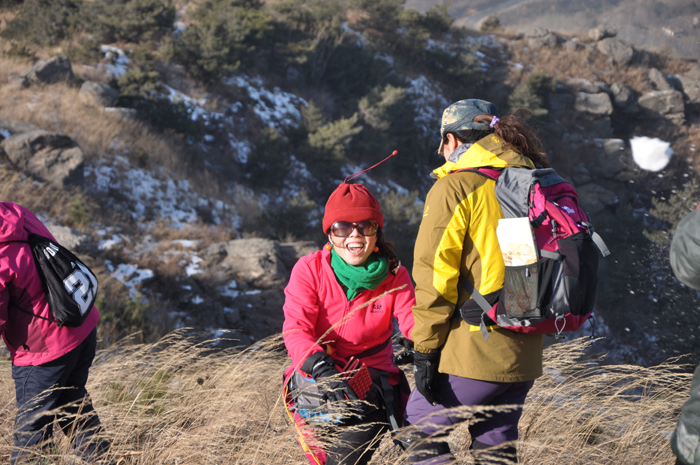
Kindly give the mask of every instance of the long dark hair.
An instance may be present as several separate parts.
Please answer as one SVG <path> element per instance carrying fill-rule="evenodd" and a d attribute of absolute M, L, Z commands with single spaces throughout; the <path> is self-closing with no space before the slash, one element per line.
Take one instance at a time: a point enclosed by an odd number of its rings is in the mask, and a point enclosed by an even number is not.
<path fill-rule="evenodd" d="M 514 112 L 506 116 L 498 121 L 494 128 L 487 130 L 473 130 L 469 129 L 452 132 L 456 139 L 464 144 L 469 143 L 474 143 L 491 134 L 495 134 L 499 137 L 512 149 L 527 157 L 534 163 L 536 167 L 542 167 L 547 168 L 551 167 L 546 154 L 541 148 L 541 142 L 534 131 L 525 123 L 525 121 Z M 474 118 L 474 122 L 482 122 L 489 123 L 493 120 L 494 116 L 486 114 Z"/>
<path fill-rule="evenodd" d="M 387 241 L 381 228 L 379 228 L 377 232 L 377 237 L 376 246 L 379 248 L 378 255 L 387 258 L 389 261 L 389 270 L 393 272 L 393 271 L 400 263 L 393 249 L 393 244 Z"/>

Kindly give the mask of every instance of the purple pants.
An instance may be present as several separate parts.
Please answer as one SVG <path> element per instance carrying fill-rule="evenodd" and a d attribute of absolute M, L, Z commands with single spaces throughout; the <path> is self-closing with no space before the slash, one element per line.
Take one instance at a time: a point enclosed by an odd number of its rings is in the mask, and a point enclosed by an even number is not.
<path fill-rule="evenodd" d="M 478 420 L 468 428 L 473 439 L 482 443 L 493 446 L 518 439 L 518 423 L 522 413 L 522 406 L 528 393 L 535 381 L 508 383 L 489 382 L 440 373 L 438 377 L 439 391 L 443 404 L 432 406 L 415 387 L 409 398 L 404 417 L 411 424 L 427 435 L 433 435 L 438 432 L 448 433 L 450 426 L 458 424 L 468 419 L 464 412 L 451 412 L 446 409 L 464 406 L 480 406 L 521 405 L 518 408 L 504 412 L 489 412 L 485 415 L 477 416 Z"/>

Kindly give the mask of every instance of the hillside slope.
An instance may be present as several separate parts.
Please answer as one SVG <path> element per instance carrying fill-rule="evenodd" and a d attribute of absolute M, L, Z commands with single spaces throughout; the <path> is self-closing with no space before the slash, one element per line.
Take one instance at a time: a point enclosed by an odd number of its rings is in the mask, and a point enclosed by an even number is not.
<path fill-rule="evenodd" d="M 0 168 L 0 198 L 25 204 L 63 234 L 100 274 L 101 342 L 105 347 L 136 331 L 141 341 L 153 341 L 174 328 L 192 326 L 245 345 L 281 331 L 283 288 L 296 259 L 325 244 L 320 222 L 327 196 L 345 177 L 374 164 L 397 148 L 401 155 L 358 179 L 378 195 L 386 218 L 387 233 L 404 265 L 410 269 L 414 242 L 426 194 L 432 182 L 427 174 L 442 161 L 434 152 L 439 143 L 438 126 L 442 109 L 454 100 L 476 97 L 494 101 L 503 113 L 526 106 L 554 167 L 574 183 L 594 224 L 613 250 L 613 257 L 602 262 L 597 317 L 598 350 L 609 351 L 613 361 L 650 365 L 690 352 L 692 362 L 700 361 L 700 340 L 689 329 L 697 326 L 700 297 L 676 281 L 668 268 L 667 248 L 675 223 L 698 202 L 696 176 L 700 138 L 700 70 L 695 62 L 627 46 L 616 38 L 569 37 L 545 31 L 523 37 L 449 29 L 453 22 L 443 9 L 405 10 L 401 1 L 286 0 L 269 2 L 209 0 L 168 5 L 156 0 L 125 0 L 121 15 L 113 2 L 79 1 L 57 4 L 29 0 L 6 3 L 0 35 L 0 131 L 4 153 Z M 71 167 L 72 177 L 49 175 L 12 148 L 17 140 L 45 141 L 42 131 L 64 134 L 80 148 L 82 164 Z M 644 171 L 632 158 L 630 141 L 639 135 L 667 142 L 675 154 L 661 171 Z M 47 152 L 39 142 L 31 157 L 42 161 Z"/>

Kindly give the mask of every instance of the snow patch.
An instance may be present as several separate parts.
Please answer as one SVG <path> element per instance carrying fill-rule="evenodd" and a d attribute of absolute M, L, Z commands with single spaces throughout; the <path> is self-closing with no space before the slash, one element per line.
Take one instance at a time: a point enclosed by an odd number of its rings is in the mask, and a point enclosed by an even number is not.
<path fill-rule="evenodd" d="M 282 129 L 286 127 L 298 127 L 301 120 L 301 115 L 299 107 L 308 105 L 305 100 L 293 94 L 283 91 L 276 86 L 271 90 L 266 89 L 263 85 L 262 79 L 259 77 L 250 78 L 246 76 L 235 76 L 223 80 L 226 85 L 234 85 L 246 91 L 248 95 L 253 101 L 253 110 L 263 123 L 269 127 L 277 129 Z"/>
<path fill-rule="evenodd" d="M 655 172 L 664 169 L 668 164 L 673 154 L 670 144 L 657 138 L 652 138 L 641 136 L 632 138 L 630 142 L 633 160 L 642 169 Z"/>
<path fill-rule="evenodd" d="M 168 86 L 165 86 L 166 91 L 168 92 L 167 97 L 172 103 L 182 102 L 191 111 L 190 116 L 193 121 L 202 120 L 206 124 L 213 120 L 217 120 L 223 117 L 223 113 L 212 112 L 202 107 L 208 102 L 206 98 L 196 99 L 191 97 L 179 91 Z M 212 136 L 204 136 L 207 137 L 214 137 Z"/>
<path fill-rule="evenodd" d="M 104 69 L 113 79 L 117 79 L 127 72 L 127 66 L 130 62 L 130 60 L 122 49 L 109 45 L 101 45 L 100 51 L 105 54 L 105 59 L 111 60 L 111 64 L 99 64 L 97 68 L 100 69 Z"/>
<path fill-rule="evenodd" d="M 416 108 L 416 116 L 414 121 L 419 131 L 424 138 L 431 138 L 434 134 L 438 139 L 436 129 L 440 121 L 443 110 L 451 103 L 444 95 L 442 89 L 438 83 L 430 80 L 422 75 L 413 79 L 409 79 L 410 84 L 406 92 L 413 97 L 414 104 Z M 436 148 L 440 141 L 436 141 Z"/>
<path fill-rule="evenodd" d="M 126 285 L 129 291 L 129 295 L 133 300 L 138 293 L 137 287 L 144 281 L 154 277 L 154 272 L 149 269 L 139 269 L 138 266 L 131 264 L 119 264 L 116 269 L 112 272 L 112 276 L 119 281 Z"/>
<path fill-rule="evenodd" d="M 199 196 L 191 187 L 187 180 L 175 180 L 162 174 L 131 167 L 128 159 L 117 155 L 112 162 L 99 160 L 96 165 L 86 165 L 85 174 L 89 190 L 99 194 L 106 194 L 117 191 L 124 200 L 114 206 L 118 209 L 125 210 L 135 219 L 147 218 L 151 219 L 163 218 L 169 220 L 177 227 L 181 227 L 188 223 L 197 222 L 200 218 L 196 209 L 205 206 L 210 209 L 214 223 L 219 224 L 223 216 L 236 210 L 233 206 Z M 234 215 L 231 219 L 234 224 L 238 224 L 238 220 Z"/>
<path fill-rule="evenodd" d="M 192 255 L 190 259 L 191 263 L 184 269 L 188 277 L 198 274 L 203 272 L 199 266 L 199 265 L 203 260 L 200 256 Z"/>

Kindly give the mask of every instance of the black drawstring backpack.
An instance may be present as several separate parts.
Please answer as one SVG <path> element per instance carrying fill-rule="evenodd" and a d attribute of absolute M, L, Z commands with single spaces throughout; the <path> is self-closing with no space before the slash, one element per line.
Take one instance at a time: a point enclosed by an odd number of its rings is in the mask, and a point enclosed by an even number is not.
<path fill-rule="evenodd" d="M 29 244 L 49 307 L 54 319 L 45 318 L 25 310 L 21 310 L 32 315 L 58 324 L 59 326 L 78 327 L 84 322 L 94 305 L 98 288 L 98 281 L 94 274 L 83 262 L 67 249 L 49 238 L 27 231 L 29 235 L 28 241 L 9 241 Z"/>

